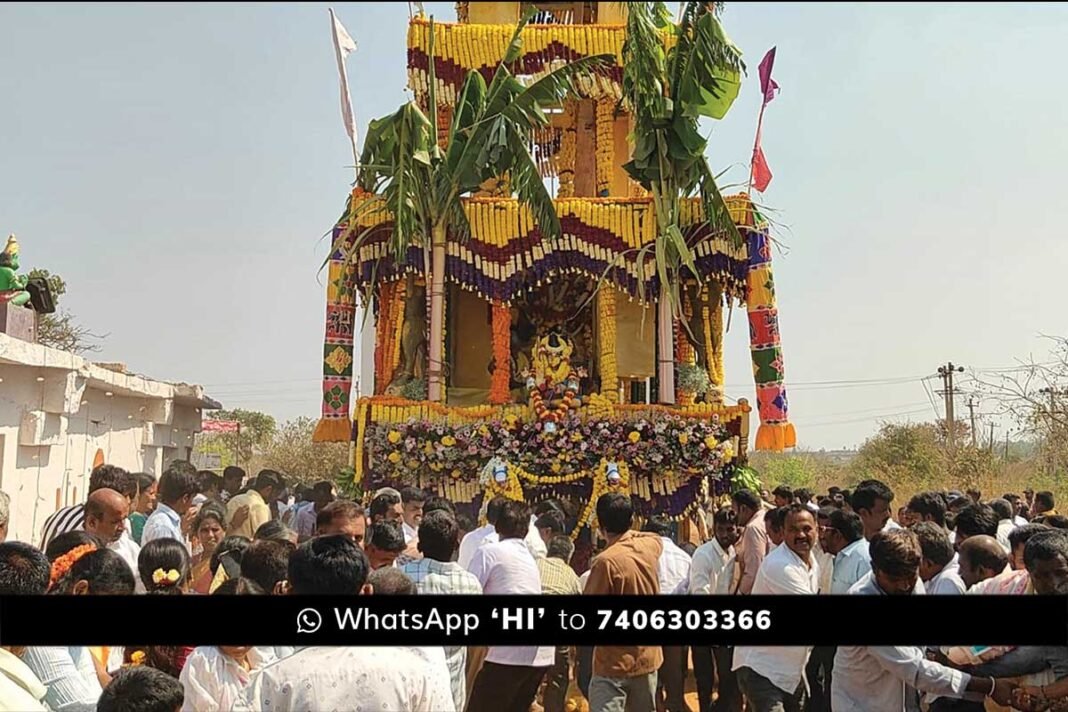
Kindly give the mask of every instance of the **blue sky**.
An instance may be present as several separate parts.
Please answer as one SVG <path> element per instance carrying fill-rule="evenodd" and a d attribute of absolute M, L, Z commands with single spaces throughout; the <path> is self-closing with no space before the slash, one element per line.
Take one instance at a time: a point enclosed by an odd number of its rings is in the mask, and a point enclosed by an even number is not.
<path fill-rule="evenodd" d="M 1068 154 L 1062 123 L 1068 109 L 1060 68 L 1068 65 L 1068 6 L 1055 4 L 729 4 L 723 21 L 752 70 L 730 115 L 711 129 L 710 157 L 717 170 L 734 166 L 729 180 L 744 181 L 760 101 L 755 67 L 768 47 L 779 46 L 774 76 L 783 90 L 765 114 L 764 148 L 775 177 L 763 201 L 777 209 L 789 253 L 776 255 L 775 268 L 792 413 L 803 446 L 833 448 L 860 443 L 882 419 L 926 419 L 935 414 L 920 379 L 948 359 L 969 367 L 1002 367 L 1044 349 L 1039 333 L 1065 333 L 1064 298 L 1055 266 L 1068 264 L 1064 227 L 1063 170 Z M 265 409 L 281 418 L 318 414 L 324 296 L 316 273 L 327 248 L 318 240 L 340 213 L 351 178 L 349 150 L 338 109 L 336 72 L 326 4 L 0 4 L 0 232 L 19 234 L 25 267 L 46 266 L 69 281 L 65 305 L 92 329 L 109 334 L 100 356 L 156 377 L 205 383 L 226 406 Z M 348 63 L 354 110 L 361 127 L 404 101 L 406 3 L 336 4 L 337 14 L 360 46 Z M 726 348 L 729 394 L 753 399 L 744 315 L 736 313 Z M 425 3 L 440 21 L 454 18 L 453 3 Z"/>

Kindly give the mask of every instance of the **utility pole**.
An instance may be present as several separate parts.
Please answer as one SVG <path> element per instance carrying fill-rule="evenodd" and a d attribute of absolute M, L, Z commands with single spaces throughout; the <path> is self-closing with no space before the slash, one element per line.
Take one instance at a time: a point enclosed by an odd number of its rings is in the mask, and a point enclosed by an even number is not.
<path fill-rule="evenodd" d="M 992 421 L 990 424 L 989 452 L 992 456 L 994 448 L 994 441 L 995 443 L 994 436 L 995 426 Z"/>
<path fill-rule="evenodd" d="M 975 400 L 974 396 L 970 396 L 967 405 L 969 410 L 970 416 L 971 433 L 973 449 L 977 449 L 977 436 L 975 414 L 975 408 L 977 404 Z"/>
<path fill-rule="evenodd" d="M 954 395 L 953 376 L 954 372 L 963 373 L 964 368 L 959 366 L 954 366 L 953 362 L 949 362 L 944 366 L 938 367 L 938 375 L 942 377 L 944 386 L 943 393 L 945 397 L 947 442 L 950 452 L 954 451 L 955 447 L 954 427 L 955 423 L 954 408 Z"/>

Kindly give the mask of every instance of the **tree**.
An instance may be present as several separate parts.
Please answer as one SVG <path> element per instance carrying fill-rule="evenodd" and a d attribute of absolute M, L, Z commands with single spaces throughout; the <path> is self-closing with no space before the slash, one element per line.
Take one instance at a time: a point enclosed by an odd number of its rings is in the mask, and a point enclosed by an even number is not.
<path fill-rule="evenodd" d="M 268 468 L 277 470 L 292 480 L 309 484 L 320 479 L 334 481 L 342 470 L 348 466 L 350 443 L 313 443 L 311 437 L 317 421 L 307 416 L 284 422 L 274 433 L 257 462 Z"/>
<path fill-rule="evenodd" d="M 1048 472 L 1052 473 L 1068 468 L 1068 380 L 1068 338 L 1057 336 L 1046 336 L 1051 345 L 1047 360 L 1040 362 L 1031 357 L 1014 368 L 980 371 L 971 373 L 976 388 L 996 404 L 995 414 L 1008 417 L 1014 420 L 1022 433 L 1033 438 L 1040 449 Z"/>
<path fill-rule="evenodd" d="M 80 354 L 99 351 L 101 345 L 92 342 L 106 338 L 107 335 L 98 335 L 76 322 L 72 314 L 66 310 L 59 310 L 52 314 L 39 314 L 37 339 L 40 344 L 65 351 Z M 44 269 L 34 269 L 29 272 L 29 279 L 42 279 L 48 283 L 53 299 L 58 307 L 60 299 L 67 291 L 65 280 L 60 276 Z"/>
<path fill-rule="evenodd" d="M 428 367 L 428 399 L 440 401 L 444 386 L 443 372 L 444 294 L 447 238 L 464 240 L 472 233 L 460 198 L 478 191 L 485 182 L 505 177 L 521 203 L 529 206 L 543 238 L 557 238 L 562 230 L 550 196 L 528 148 L 535 130 L 549 123 L 545 111 L 576 91 L 577 83 L 608 62 L 607 54 L 582 58 L 559 67 L 526 87 L 510 70 L 523 51 L 522 30 L 536 11 L 532 7 L 518 23 L 509 45 L 488 86 L 479 71 L 469 71 L 454 109 L 445 150 L 438 145 L 436 125 L 415 102 L 408 102 L 391 115 L 370 122 L 362 152 L 358 186 L 365 192 L 380 195 L 393 217 L 390 250 L 395 261 L 405 262 L 410 246 L 431 247 Z M 370 229 L 353 239 L 350 230 L 340 234 L 331 251 L 352 255 L 369 235 Z M 437 109 L 433 22 L 431 18 L 429 77 L 429 112 L 435 117 Z M 343 221 L 380 208 L 376 200 L 358 204 L 351 199 Z"/>
<path fill-rule="evenodd" d="M 680 208 L 682 199 L 695 193 L 701 197 L 704 222 L 740 244 L 741 237 L 726 207 L 705 154 L 707 143 L 699 132 L 698 117 L 723 118 L 735 98 L 727 89 L 727 81 L 736 81 L 742 66 L 739 51 L 728 40 L 712 8 L 713 2 L 684 2 L 680 21 L 676 24 L 664 2 L 628 2 L 624 49 L 623 92 L 634 116 L 633 159 L 624 166 L 630 176 L 652 194 L 657 222 L 654 258 L 660 286 L 658 300 L 659 402 L 675 403 L 673 358 L 673 320 L 683 317 L 679 286 L 686 279 L 699 280 L 694 255 L 684 236 Z M 664 33 L 674 34 L 674 46 L 665 52 Z"/>
<path fill-rule="evenodd" d="M 228 465 L 238 462 L 249 464 L 255 454 L 263 452 L 270 443 L 277 430 L 277 424 L 273 417 L 262 412 L 236 409 L 216 411 L 212 417 L 218 420 L 236 421 L 241 425 L 239 433 L 215 433 L 201 434 L 198 438 L 198 451 L 217 453 L 223 455 L 224 464 Z"/>

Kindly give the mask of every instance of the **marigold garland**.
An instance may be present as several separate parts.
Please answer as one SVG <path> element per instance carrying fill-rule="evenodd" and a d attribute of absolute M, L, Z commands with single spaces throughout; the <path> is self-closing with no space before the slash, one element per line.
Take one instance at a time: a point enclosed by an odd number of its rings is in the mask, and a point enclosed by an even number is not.
<path fill-rule="evenodd" d="M 381 284 L 380 291 L 378 322 L 376 326 L 375 377 L 375 393 L 382 393 L 391 381 L 395 370 L 400 361 L 401 332 L 403 327 L 403 306 L 406 289 L 404 280 Z"/>
<path fill-rule="evenodd" d="M 492 350 L 494 362 L 494 370 L 491 377 L 489 400 L 490 404 L 501 404 L 506 403 L 510 400 L 511 360 L 510 348 L 511 334 L 511 314 L 509 308 L 499 302 L 495 302 L 492 307 Z"/>
<path fill-rule="evenodd" d="M 614 147 L 614 116 L 616 101 L 611 97 L 602 97 L 596 101 L 595 119 L 596 157 L 596 188 L 598 197 L 609 197 L 612 179 L 616 166 Z"/>
<path fill-rule="evenodd" d="M 87 554 L 97 550 L 97 545 L 89 543 L 75 547 L 65 554 L 57 558 L 51 565 L 50 574 L 49 589 L 52 589 L 61 578 L 68 573 L 74 564 L 81 558 Z"/>
<path fill-rule="evenodd" d="M 596 527 L 596 503 L 602 495 L 612 492 L 630 493 L 630 472 L 625 462 L 614 463 L 616 467 L 619 478 L 617 482 L 610 482 L 608 475 L 609 462 L 603 459 L 593 475 L 593 489 L 585 508 L 579 517 L 575 528 L 570 535 L 572 539 L 576 538 L 581 530 L 586 526 Z"/>
<path fill-rule="evenodd" d="M 559 184 L 557 192 L 557 198 L 569 198 L 574 197 L 574 182 L 576 159 L 577 133 L 577 101 L 568 99 L 564 104 L 564 129 L 561 136 L 560 149 L 556 159 Z"/>
<path fill-rule="evenodd" d="M 611 402 L 615 402 L 619 399 L 617 354 L 616 296 L 614 288 L 606 284 L 599 289 L 597 294 L 598 324 L 599 371 L 601 382 L 601 395 Z"/>

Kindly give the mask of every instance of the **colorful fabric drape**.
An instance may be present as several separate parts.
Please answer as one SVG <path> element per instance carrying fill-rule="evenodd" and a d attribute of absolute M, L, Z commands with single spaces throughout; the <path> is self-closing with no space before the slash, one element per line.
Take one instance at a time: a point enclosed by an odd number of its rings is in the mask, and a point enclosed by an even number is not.
<path fill-rule="evenodd" d="M 313 442 L 345 442 L 351 438 L 351 422 L 349 413 L 350 397 L 353 383 L 354 339 L 356 315 L 355 293 L 353 289 L 352 267 L 344 262 L 339 254 L 335 254 L 329 262 L 323 372 L 321 418 L 313 434 Z M 335 227 L 335 239 L 339 233 Z"/>
<path fill-rule="evenodd" d="M 788 421 L 788 404 L 774 284 L 771 262 L 771 242 L 768 236 L 768 225 L 746 196 L 728 198 L 728 206 L 734 219 L 747 239 L 749 260 L 747 307 L 750 330 L 750 341 L 759 416 L 761 421 L 755 440 L 755 450 L 779 451 L 796 445 L 795 427 Z"/>

